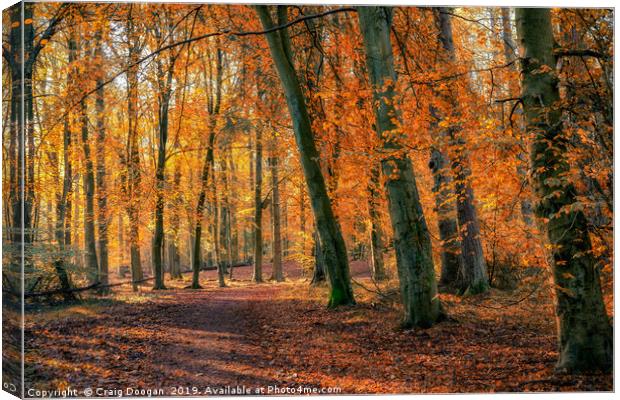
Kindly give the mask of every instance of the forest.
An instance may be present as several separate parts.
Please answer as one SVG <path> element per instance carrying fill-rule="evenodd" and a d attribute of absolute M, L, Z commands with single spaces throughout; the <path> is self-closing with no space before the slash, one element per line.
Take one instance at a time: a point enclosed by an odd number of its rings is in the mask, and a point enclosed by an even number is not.
<path fill-rule="evenodd" d="M 614 9 L 556 8 L 448 7 L 23 2 L 2 11 L 2 211 L 3 389 L 22 397 L 52 397 L 241 394 L 350 394 L 613 390 L 613 173 Z"/>

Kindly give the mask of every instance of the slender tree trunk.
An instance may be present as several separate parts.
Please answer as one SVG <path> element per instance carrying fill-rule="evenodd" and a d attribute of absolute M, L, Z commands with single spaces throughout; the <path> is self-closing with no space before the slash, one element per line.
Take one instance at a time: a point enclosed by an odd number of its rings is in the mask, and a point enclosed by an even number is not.
<path fill-rule="evenodd" d="M 126 168 L 126 188 L 125 193 L 127 197 L 127 211 L 129 223 L 129 233 L 131 268 L 134 292 L 137 288 L 137 282 L 143 279 L 140 251 L 139 225 L 140 221 L 139 212 L 140 203 L 139 195 L 141 178 L 140 169 L 140 159 L 138 129 L 138 71 L 137 66 L 133 66 L 126 71 L 128 92 L 127 100 L 128 108 L 128 138 L 125 158 Z M 139 56 L 139 40 L 136 36 L 135 18 L 131 14 L 127 22 L 127 26 L 129 45 L 129 63 L 135 63 Z"/>
<path fill-rule="evenodd" d="M 208 143 L 206 155 L 201 176 L 201 187 L 196 207 L 195 222 L 194 241 L 192 263 L 193 276 L 191 288 L 196 289 L 201 288 L 199 281 L 199 275 L 202 261 L 201 254 L 201 246 L 202 224 L 207 189 L 209 188 L 209 173 L 214 163 L 214 151 L 216 131 L 216 117 L 220 111 L 222 87 L 223 63 L 223 52 L 218 47 L 216 58 L 216 68 L 215 81 L 205 78 L 207 87 L 205 92 L 213 94 L 209 97 L 208 112 L 209 116 L 208 129 Z M 211 179 L 215 179 L 212 175 Z"/>
<path fill-rule="evenodd" d="M 206 198 L 206 193 L 209 183 L 209 174 L 214 157 L 215 131 L 215 123 L 213 119 L 213 122 L 210 122 L 209 131 L 208 146 L 203 166 L 201 181 L 201 189 L 197 203 L 195 221 L 193 253 L 192 262 L 192 270 L 193 272 L 191 289 L 200 289 L 199 277 L 202 261 L 201 245 L 202 229 L 202 222 Z"/>
<path fill-rule="evenodd" d="M 118 224 L 117 233 L 117 239 L 118 243 L 117 252 L 117 275 L 121 276 L 120 275 L 121 266 L 122 266 L 124 262 L 124 258 L 126 247 L 124 239 L 124 234 L 123 215 L 119 211 L 118 216 L 117 226 Z"/>
<path fill-rule="evenodd" d="M 336 220 L 330 203 L 324 178 L 318 161 L 319 157 L 314 141 L 314 136 L 306 104 L 291 57 L 290 40 L 286 28 L 276 32 L 271 32 L 266 35 L 274 62 L 277 68 L 291 117 L 305 177 L 318 230 L 326 267 L 331 286 L 331 291 L 328 305 L 332 307 L 355 303 L 354 299 L 350 276 L 347 252 L 339 224 Z M 268 29 L 273 27 L 274 23 L 267 6 L 255 6 L 264 28 Z M 286 22 L 286 8 L 281 6 L 279 12 L 278 23 Z"/>
<path fill-rule="evenodd" d="M 230 179 L 229 178 L 230 183 L 228 193 L 228 217 L 229 229 L 231 230 L 230 239 L 231 263 L 228 271 L 230 279 L 233 275 L 233 265 L 239 261 L 239 238 L 238 223 L 236 213 L 237 206 L 235 199 L 237 199 L 238 182 L 237 181 L 234 161 L 230 145 L 228 148 L 228 155 Z"/>
<path fill-rule="evenodd" d="M 164 229 L 164 197 L 165 179 L 166 149 L 168 137 L 168 128 L 169 122 L 168 115 L 171 90 L 172 75 L 173 77 L 172 65 L 167 72 L 166 80 L 164 83 L 164 73 L 160 64 L 158 64 L 159 81 L 161 86 L 159 97 L 159 108 L 158 112 L 159 130 L 158 146 L 156 170 L 156 193 L 155 216 L 155 227 L 152 246 L 152 257 L 155 279 L 153 290 L 160 290 L 166 289 L 164 281 L 163 253 Z"/>
<path fill-rule="evenodd" d="M 103 85 L 104 77 L 104 72 L 100 69 L 97 74 L 96 84 L 98 88 L 96 92 L 95 106 L 96 112 L 96 129 L 97 133 L 96 140 L 96 183 L 98 212 L 97 216 L 98 230 L 98 247 L 99 277 L 101 284 L 105 286 L 109 284 L 109 266 L 108 243 L 108 230 L 109 220 L 107 206 L 107 194 L 105 155 L 106 144 L 105 141 L 105 119 L 104 114 L 105 110 L 104 89 Z M 96 37 L 96 42 L 95 57 L 101 64 L 103 55 L 101 35 L 99 32 Z M 102 288 L 103 293 L 110 291 L 108 288 Z"/>
<path fill-rule="evenodd" d="M 93 278 L 93 281 L 101 283 L 101 279 L 99 275 L 97 253 L 96 249 L 97 245 L 95 234 L 95 213 L 94 209 L 95 193 L 95 183 L 94 168 L 91 154 L 87 110 L 85 101 L 81 101 L 81 123 L 82 143 L 84 159 L 83 186 L 85 202 L 84 213 L 84 241 L 85 247 L 86 267 Z"/>
<path fill-rule="evenodd" d="M 178 191 L 180 186 L 181 174 L 178 163 L 175 166 L 173 182 L 174 200 L 170 210 L 171 218 L 171 229 L 172 233 L 168 242 L 169 252 L 169 260 L 171 276 L 172 279 L 182 279 L 180 264 L 179 239 L 179 232 L 180 218 L 179 214 L 180 198 Z"/>
<path fill-rule="evenodd" d="M 223 242 L 226 249 L 226 262 L 223 266 L 226 273 L 229 268 L 232 268 L 233 261 L 232 246 L 232 236 L 231 215 L 230 202 L 231 204 L 230 193 L 230 187 L 228 167 L 228 159 L 231 157 L 230 152 L 231 143 L 229 138 L 223 147 L 220 147 L 223 156 L 220 161 L 220 172 L 222 179 L 223 192 L 222 197 L 222 204 L 220 208 L 221 218 L 220 231 L 221 229 L 221 236 L 220 241 Z"/>
<path fill-rule="evenodd" d="M 218 283 L 219 287 L 226 287 L 225 280 L 225 267 L 222 258 L 220 248 L 221 243 L 220 239 L 221 235 L 220 229 L 221 225 L 221 221 L 219 219 L 219 212 L 217 187 L 217 183 L 215 177 L 215 162 L 213 159 L 210 166 L 211 172 L 212 179 L 210 185 L 211 189 L 212 207 L 212 219 L 213 217 L 212 233 L 214 252 L 214 263 L 217 269 Z"/>
<path fill-rule="evenodd" d="M 527 131 L 532 137 L 530 158 L 532 187 L 538 200 L 535 211 L 550 243 L 550 260 L 555 284 L 556 304 L 556 314 L 558 318 L 559 352 L 558 368 L 572 372 L 581 372 L 599 369 L 610 370 L 613 364 L 613 337 L 612 328 L 606 312 L 600 284 L 599 267 L 593 254 L 585 215 L 579 208 L 575 188 L 568 179 L 569 165 L 565 157 L 568 152 L 567 140 L 563 136 L 561 102 L 556 71 L 556 59 L 553 53 L 554 42 L 550 8 L 517 8 L 516 13 L 519 39 L 524 50 L 522 69 L 522 95 Z"/>
<path fill-rule="evenodd" d="M 254 264 L 253 281 L 257 283 L 263 282 L 262 273 L 262 255 L 263 249 L 262 226 L 262 156 L 262 127 L 257 126 L 255 130 L 255 175 L 254 198 L 254 203 L 255 207 L 254 212 Z"/>
<path fill-rule="evenodd" d="M 397 76 L 395 71 L 390 36 L 392 9 L 385 7 L 358 7 L 358 14 L 366 52 L 366 60 L 372 85 L 377 134 L 382 142 L 383 149 L 386 154 L 381 162 L 383 173 L 387 178 L 385 182 L 394 234 L 394 241 L 401 292 L 404 308 L 403 327 L 429 327 L 435 323 L 442 313 L 437 291 L 432 255 L 431 242 L 419 198 L 411 161 L 398 142 L 391 139 L 393 131 L 397 128 L 395 121 L 399 117 L 395 108 L 395 84 Z"/>
<path fill-rule="evenodd" d="M 502 37 L 504 44 L 504 60 L 506 64 L 514 60 L 516 56 L 515 51 L 517 47 L 514 42 L 512 32 L 512 25 L 510 19 L 510 8 L 502 7 L 501 10 L 502 32 Z M 526 225 L 531 226 L 533 225 L 533 208 L 530 199 L 526 197 L 522 197 L 520 200 L 520 206 L 522 218 Z M 517 166 L 517 174 L 524 183 L 527 179 L 527 155 L 523 152 L 518 152 L 517 157 L 520 162 Z M 512 81 L 508 83 L 508 97 L 514 97 L 517 91 L 512 89 Z M 516 70 L 516 63 L 510 66 L 511 69 Z M 515 113 L 520 113 L 519 108 Z"/>
<path fill-rule="evenodd" d="M 271 197 L 272 201 L 272 219 L 273 241 L 273 252 L 272 275 L 271 279 L 281 283 L 284 280 L 282 264 L 282 249 L 281 226 L 281 218 L 278 169 L 278 157 L 274 155 L 270 158 L 272 189 Z"/>

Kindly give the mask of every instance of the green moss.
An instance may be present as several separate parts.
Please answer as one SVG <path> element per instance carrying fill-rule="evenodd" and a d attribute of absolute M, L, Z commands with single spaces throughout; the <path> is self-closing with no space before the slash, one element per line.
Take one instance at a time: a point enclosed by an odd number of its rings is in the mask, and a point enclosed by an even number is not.
<path fill-rule="evenodd" d="M 343 305 L 354 305 L 355 302 L 352 296 L 348 295 L 346 291 L 342 287 L 334 285 L 331 290 L 328 304 L 328 308 L 334 308 Z"/>

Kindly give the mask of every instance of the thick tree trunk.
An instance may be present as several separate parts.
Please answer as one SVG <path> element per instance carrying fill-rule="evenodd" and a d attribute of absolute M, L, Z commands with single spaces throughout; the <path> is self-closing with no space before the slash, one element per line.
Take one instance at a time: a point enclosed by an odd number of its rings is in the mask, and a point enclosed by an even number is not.
<path fill-rule="evenodd" d="M 455 179 L 456 205 L 460 237 L 461 253 L 463 262 L 458 282 L 462 291 L 471 294 L 481 293 L 487 290 L 489 286 L 480 234 L 479 222 L 476 209 L 473 190 L 469 181 L 471 175 L 469 158 L 464 149 L 465 142 L 456 126 L 450 126 L 445 133 L 439 135 L 449 137 L 449 144 L 452 149 L 452 155 L 451 166 Z M 438 16 L 440 28 L 440 39 L 443 49 L 446 53 L 445 62 L 452 64 L 456 58 L 453 40 L 449 9 L 441 7 Z M 447 100 L 458 115 L 458 104 L 454 94 L 449 91 L 442 96 L 447 96 Z"/>
<path fill-rule="evenodd" d="M 108 243 L 108 230 L 109 220 L 107 206 L 107 192 L 105 156 L 104 150 L 106 149 L 105 136 L 106 135 L 104 114 L 105 110 L 104 93 L 104 88 L 102 84 L 104 80 L 104 71 L 100 69 L 97 73 L 96 84 L 98 88 L 95 95 L 96 127 L 97 134 L 96 139 L 97 150 L 96 151 L 96 182 L 98 213 L 97 215 L 98 233 L 98 245 L 99 279 L 104 286 L 109 284 L 109 266 Z M 96 40 L 95 58 L 102 64 L 103 51 L 102 47 L 101 34 L 97 33 Z M 108 292 L 109 288 L 103 288 L 101 292 Z"/>
<path fill-rule="evenodd" d="M 81 105 L 81 135 L 84 158 L 83 187 L 85 199 L 84 216 L 84 239 L 86 263 L 86 268 L 92 276 L 94 282 L 101 282 L 98 265 L 97 252 L 97 244 L 95 234 L 95 212 L 94 208 L 95 196 L 95 183 L 94 168 L 91 153 L 86 103 L 82 100 Z"/>
<path fill-rule="evenodd" d="M 326 267 L 331 286 L 331 291 L 328 305 L 332 307 L 355 303 L 354 299 L 350 276 L 347 253 L 344 240 L 338 223 L 335 218 L 329 199 L 324 178 L 319 163 L 319 155 L 316 148 L 310 119 L 304 98 L 292 60 L 287 30 L 283 29 L 277 32 L 271 32 L 266 35 L 274 62 L 284 90 L 287 103 L 293 126 L 316 223 L 318 229 Z M 255 6 L 264 28 L 273 28 L 274 24 L 268 6 Z M 280 9 L 280 16 L 285 16 L 286 9 Z M 281 24 L 285 18 L 279 18 Z"/>
<path fill-rule="evenodd" d="M 394 234 L 394 241 L 401 292 L 404 308 L 403 326 L 427 328 L 434 324 L 441 315 L 441 307 L 438 297 L 432 255 L 431 242 L 417 190 L 412 163 L 400 144 L 393 140 L 394 132 L 397 128 L 395 121 L 399 117 L 395 108 L 395 96 L 394 87 L 397 77 L 394 67 L 393 55 L 390 38 L 390 28 L 393 9 L 385 7 L 358 7 L 358 14 L 366 52 L 366 60 L 372 85 L 377 134 L 381 141 L 385 155 L 381 162 L 383 172 L 387 179 L 385 183 Z"/>
<path fill-rule="evenodd" d="M 278 157 L 274 155 L 270 158 L 271 176 L 271 181 L 272 191 L 271 195 L 272 205 L 272 220 L 273 242 L 273 251 L 272 274 L 271 279 L 281 283 L 284 279 L 282 265 L 282 249 L 281 226 L 281 217 L 280 202 L 278 170 Z"/>
<path fill-rule="evenodd" d="M 24 164 L 25 164 L 23 214 L 24 242 L 26 249 L 24 260 L 25 265 L 30 264 L 31 252 L 29 248 L 34 239 L 35 231 L 34 219 L 35 191 L 35 169 L 36 151 L 34 133 L 34 108 L 33 85 L 34 67 L 35 57 L 30 57 L 24 61 L 23 68 L 23 101 L 24 123 L 24 132 L 25 136 L 24 143 L 20 142 L 25 157 Z M 24 24 L 24 38 L 23 47 L 25 55 L 30 55 L 34 45 L 34 24 Z M 24 21 L 34 18 L 33 4 L 24 3 Z"/>
<path fill-rule="evenodd" d="M 575 189 L 568 179 L 569 165 L 565 157 L 568 152 L 567 139 L 563 136 L 561 103 L 555 66 L 556 60 L 553 54 L 554 43 L 550 8 L 520 8 L 516 10 L 519 39 L 524 49 L 522 75 L 522 94 L 527 130 L 532 137 L 530 160 L 532 186 L 538 201 L 535 210 L 549 241 L 551 254 L 550 259 L 555 285 L 560 355 L 557 367 L 570 372 L 581 372 L 599 369 L 610 370 L 613 364 L 613 337 L 612 328 L 606 312 L 600 284 L 599 267 L 593 253 L 585 216 L 579 208 Z"/>
<path fill-rule="evenodd" d="M 13 51 L 11 68 L 11 92 L 10 109 L 11 119 L 10 128 L 9 161 L 11 166 L 10 177 L 10 201 L 12 218 L 11 235 L 11 241 L 16 246 L 14 254 L 21 254 L 22 245 L 28 247 L 33 238 L 33 232 L 34 176 L 35 149 L 34 142 L 33 97 L 32 79 L 35 59 L 23 59 L 21 51 L 28 57 L 32 50 L 34 42 L 34 24 L 21 24 L 26 20 L 32 21 L 34 4 L 30 3 L 23 3 L 23 20 L 22 17 L 22 6 L 13 7 L 11 11 L 11 19 L 12 27 L 9 40 Z M 28 249 L 25 253 L 25 263 L 29 264 L 30 252 Z"/>
<path fill-rule="evenodd" d="M 257 126 L 255 130 L 255 172 L 254 195 L 254 262 L 253 281 L 257 283 L 263 282 L 262 273 L 263 240 L 262 235 L 262 161 L 262 127 Z"/>

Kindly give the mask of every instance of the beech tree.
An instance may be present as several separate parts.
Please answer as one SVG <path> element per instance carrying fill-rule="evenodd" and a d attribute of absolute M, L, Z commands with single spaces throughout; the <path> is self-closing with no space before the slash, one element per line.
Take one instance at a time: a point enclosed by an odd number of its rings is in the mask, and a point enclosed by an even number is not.
<path fill-rule="evenodd" d="M 577 199 L 574 184 L 566 177 L 569 166 L 566 160 L 567 145 L 563 130 L 557 74 L 555 68 L 557 59 L 554 53 L 554 40 L 550 8 L 517 8 L 516 13 L 519 40 L 524 50 L 522 70 L 522 95 L 527 132 L 533 137 L 530 156 L 532 185 L 537 199 L 535 211 L 549 240 L 553 275 L 557 300 L 556 313 L 558 318 L 559 352 L 558 368 L 574 372 L 598 369 L 611 369 L 613 361 L 613 339 L 612 330 L 602 297 L 598 263 L 593 254 L 586 219 Z"/>
<path fill-rule="evenodd" d="M 292 122 L 314 214 L 331 289 L 328 305 L 332 307 L 355 303 L 351 286 L 348 260 L 344 240 L 330 204 L 324 179 L 318 160 L 319 156 L 314 142 L 312 128 L 305 101 L 299 83 L 291 55 L 290 41 L 286 29 L 281 29 L 266 34 L 272 56 L 284 91 Z M 269 7 L 265 6 L 255 6 L 263 27 L 267 30 L 275 26 Z M 279 5 L 277 22 L 281 25 L 285 24 L 287 20 L 287 8 Z"/>
<path fill-rule="evenodd" d="M 432 256 L 431 242 L 419 198 L 411 161 L 398 141 L 398 127 L 396 123 L 399 118 L 394 102 L 395 94 L 394 84 L 398 78 L 394 69 L 390 29 L 392 14 L 392 9 L 388 7 L 358 7 L 358 14 L 366 52 L 366 60 L 373 89 L 373 95 L 376 131 L 382 142 L 385 154 L 381 162 L 383 172 L 386 177 L 386 190 L 389 202 L 397 261 L 397 267 L 404 310 L 403 326 L 427 328 L 434 324 L 442 314 L 440 303 L 437 295 L 437 286 Z"/>

